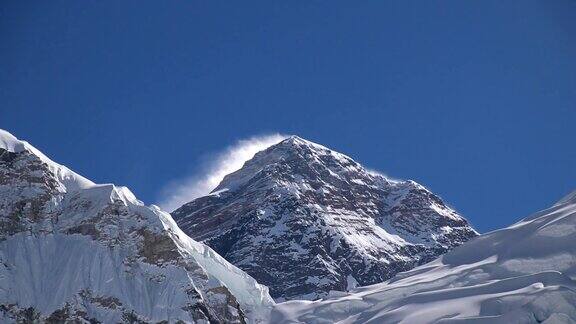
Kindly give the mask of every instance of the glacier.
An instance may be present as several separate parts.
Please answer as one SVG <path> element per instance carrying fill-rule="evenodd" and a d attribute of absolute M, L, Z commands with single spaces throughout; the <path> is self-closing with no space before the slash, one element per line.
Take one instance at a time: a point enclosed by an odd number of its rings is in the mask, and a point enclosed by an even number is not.
<path fill-rule="evenodd" d="M 576 191 L 551 207 L 532 215 L 509 227 L 482 235 L 458 247 L 430 263 L 399 274 L 384 283 L 358 288 L 349 293 L 340 293 L 319 301 L 293 301 L 277 304 L 272 313 L 271 322 L 276 323 L 459 323 L 576 323 L 576 218 Z"/>

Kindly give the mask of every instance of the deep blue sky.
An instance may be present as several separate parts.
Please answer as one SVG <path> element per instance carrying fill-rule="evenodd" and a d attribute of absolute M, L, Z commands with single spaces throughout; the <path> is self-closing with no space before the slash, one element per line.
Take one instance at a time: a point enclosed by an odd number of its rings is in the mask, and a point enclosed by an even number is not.
<path fill-rule="evenodd" d="M 249 136 L 274 132 L 296 134 L 347 154 L 366 165 L 395 177 L 414 179 L 439 194 L 483 232 L 507 225 L 551 204 L 576 187 L 576 1 L 377 1 L 263 1 L 259 2 L 173 1 L 2 1 L 0 7 L 0 127 L 28 141 L 56 160 L 98 182 L 112 182 L 128 186 L 146 203 L 156 202 L 162 186 L 193 171 L 201 157 Z"/>

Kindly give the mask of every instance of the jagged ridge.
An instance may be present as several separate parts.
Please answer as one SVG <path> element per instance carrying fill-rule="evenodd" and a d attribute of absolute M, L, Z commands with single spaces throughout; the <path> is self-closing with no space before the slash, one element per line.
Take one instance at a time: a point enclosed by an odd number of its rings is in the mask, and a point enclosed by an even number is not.
<path fill-rule="evenodd" d="M 145 322 L 171 321 L 200 322 L 204 321 L 233 323 L 256 322 L 262 320 L 273 302 L 264 287 L 242 271 L 230 264 L 208 247 L 191 239 L 178 228 L 170 215 L 153 206 L 147 207 L 126 188 L 112 185 L 97 185 L 49 159 L 29 144 L 0 129 L 0 322 L 50 321 Z"/>

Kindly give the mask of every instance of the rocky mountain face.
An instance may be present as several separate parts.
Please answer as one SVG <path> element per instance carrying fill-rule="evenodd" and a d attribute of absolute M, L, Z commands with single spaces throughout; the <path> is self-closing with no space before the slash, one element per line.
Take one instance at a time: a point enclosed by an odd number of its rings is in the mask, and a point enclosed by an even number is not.
<path fill-rule="evenodd" d="M 278 300 L 293 299 L 314 299 L 326 297 L 331 290 L 342 291 L 387 280 L 397 273 L 429 261 L 478 235 L 467 221 L 450 208 L 438 197 L 414 181 L 393 181 L 367 170 L 347 156 L 295 136 L 293 136 L 258 153 L 239 170 L 226 176 L 220 184 L 210 195 L 196 199 L 175 210 L 172 215 L 182 230 L 193 238 L 210 246 L 227 260 L 247 272 L 259 282 L 268 286 L 272 296 Z"/>
<path fill-rule="evenodd" d="M 272 313 L 271 323 L 412 323 L 422 324 L 443 323 L 475 323 L 506 324 L 515 323 L 532 324 L 543 323 L 547 324 L 576 323 L 576 237 L 576 191 L 552 206 L 506 228 L 485 234 L 456 248 L 432 262 L 400 274 L 386 282 L 356 289 L 349 293 L 342 293 L 314 303 L 299 301 L 293 301 L 277 304 Z"/>
<path fill-rule="evenodd" d="M 106 323 L 129 322 L 155 322 L 240 323 L 260 321 L 273 303 L 265 287 L 260 285 L 247 274 L 229 263 L 208 247 L 191 239 L 179 229 L 169 214 L 154 206 L 148 207 L 136 199 L 127 188 L 110 185 L 97 185 L 49 159 L 29 144 L 18 140 L 7 132 L 0 130 L 0 322 L 99 322 Z"/>

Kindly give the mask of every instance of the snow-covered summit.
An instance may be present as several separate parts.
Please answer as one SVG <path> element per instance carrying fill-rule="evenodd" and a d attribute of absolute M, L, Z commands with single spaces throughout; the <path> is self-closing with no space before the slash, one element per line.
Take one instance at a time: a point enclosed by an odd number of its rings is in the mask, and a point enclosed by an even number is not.
<path fill-rule="evenodd" d="M 193 238 L 205 242 L 231 262 L 249 273 L 260 282 L 270 287 L 273 297 L 292 299 L 299 298 L 314 299 L 324 297 L 332 290 L 346 290 L 351 287 L 384 281 L 396 273 L 426 262 L 477 235 L 465 220 L 430 191 L 413 181 L 392 181 L 363 167 L 348 156 L 296 136 L 292 136 L 256 154 L 241 169 L 226 176 L 211 194 L 186 204 L 172 213 L 181 228 Z"/>
<path fill-rule="evenodd" d="M 348 294 L 342 294 L 316 302 L 293 301 L 277 305 L 271 320 L 275 323 L 465 323 L 576 323 L 576 238 L 576 202 L 572 193 L 553 206 L 526 218 L 510 227 L 485 234 L 452 250 L 434 261 L 398 275 L 387 282 L 357 289 Z"/>
<path fill-rule="evenodd" d="M 52 161 L 28 143 L 19 140 L 7 132 L 0 130 L 0 309 L 0 322 L 139 322 L 179 321 L 192 322 L 228 322 L 232 323 L 255 322 L 262 320 L 273 303 L 266 289 L 243 271 L 229 263 L 208 247 L 191 239 L 179 229 L 169 214 L 154 206 L 145 206 L 126 188 L 110 184 L 98 185 Z"/>
<path fill-rule="evenodd" d="M 285 161 L 300 159 L 312 162 L 322 163 L 323 158 L 329 157 L 340 163 L 357 170 L 361 167 L 350 158 L 345 155 L 329 149 L 324 146 L 311 142 L 293 134 L 277 144 L 255 154 L 253 158 L 246 162 L 241 169 L 226 176 L 222 181 L 214 190 L 215 192 L 225 190 L 233 190 L 245 183 L 264 169 L 274 164 L 281 163 Z"/>
<path fill-rule="evenodd" d="M 34 155 L 47 165 L 50 170 L 58 179 L 60 183 L 64 186 L 63 189 L 69 191 L 91 187 L 95 184 L 93 182 L 81 176 L 64 166 L 53 161 L 29 143 L 18 139 L 7 131 L 0 129 L 0 149 L 3 149 L 9 152 L 15 153 L 28 152 Z"/>
<path fill-rule="evenodd" d="M 25 150 L 25 144 L 27 144 L 28 143 L 19 140 L 9 132 L 0 129 L 0 148 L 1 148 L 8 151 L 16 153 Z"/>

